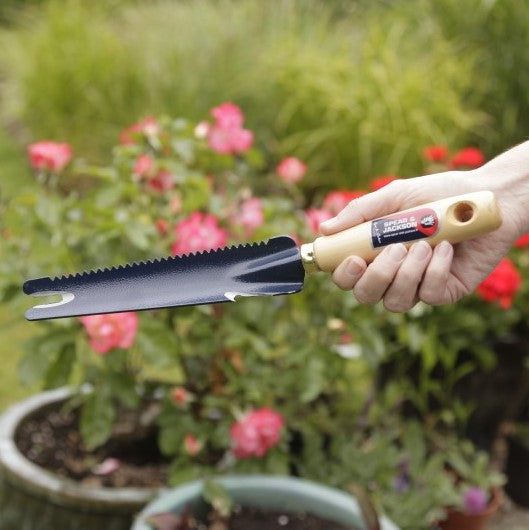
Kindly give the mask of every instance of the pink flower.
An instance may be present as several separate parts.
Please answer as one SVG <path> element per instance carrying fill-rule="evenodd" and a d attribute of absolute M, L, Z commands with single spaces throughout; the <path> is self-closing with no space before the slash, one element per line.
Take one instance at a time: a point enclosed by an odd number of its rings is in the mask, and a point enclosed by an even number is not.
<path fill-rule="evenodd" d="M 522 282 L 521 276 L 512 262 L 507 258 L 503 258 L 498 265 L 488 277 L 478 286 L 477 291 L 484 300 L 490 302 L 497 302 L 501 308 L 505 310 L 511 307 L 513 299 L 520 287 Z"/>
<path fill-rule="evenodd" d="M 244 116 L 240 108 L 232 103 L 226 102 L 212 109 L 211 113 L 215 119 L 215 123 L 208 128 L 207 135 L 209 147 L 220 154 L 235 154 L 245 152 L 251 148 L 253 141 L 253 133 L 249 130 L 243 129 Z"/>
<path fill-rule="evenodd" d="M 219 226 L 216 217 L 210 214 L 203 214 L 199 212 L 194 212 L 176 226 L 175 231 L 177 238 L 171 249 L 173 255 L 179 255 L 194 252 L 213 249 L 225 246 L 227 242 L 228 238 L 227 232 Z"/>
<path fill-rule="evenodd" d="M 338 190 L 329 192 L 323 201 L 323 208 L 328 211 L 335 216 L 338 213 L 353 200 L 365 194 L 365 192 L 361 190 L 345 190 L 341 189 L 343 190 Z"/>
<path fill-rule="evenodd" d="M 214 125 L 211 128 L 208 135 L 208 144 L 213 150 L 221 154 L 232 154 L 241 153 L 249 150 L 253 142 L 253 133 L 249 130 L 237 128 L 223 128 Z"/>
<path fill-rule="evenodd" d="M 230 102 L 225 102 L 211 109 L 211 114 L 214 118 L 217 126 L 225 129 L 238 128 L 242 127 L 244 120 L 244 116 L 240 108 L 236 105 Z"/>
<path fill-rule="evenodd" d="M 155 161 L 150 155 L 146 154 L 142 154 L 136 159 L 133 170 L 133 174 L 139 177 L 146 177 L 151 174 L 154 168 Z"/>
<path fill-rule="evenodd" d="M 462 167 L 475 168 L 479 167 L 484 164 L 485 158 L 481 150 L 472 147 L 468 147 L 461 150 L 455 154 L 450 162 L 450 166 L 453 168 Z"/>
<path fill-rule="evenodd" d="M 527 234 L 522 236 L 515 242 L 515 244 L 514 245 L 519 248 L 529 247 L 529 234 Z"/>
<path fill-rule="evenodd" d="M 469 514 L 478 514 L 482 512 L 486 509 L 487 505 L 487 496 L 481 488 L 477 487 L 472 487 L 467 490 L 464 494 L 463 501 L 464 507 L 464 511 Z"/>
<path fill-rule="evenodd" d="M 29 158 L 30 165 L 35 169 L 40 171 L 47 170 L 56 173 L 60 172 L 71 160 L 73 153 L 69 144 L 65 143 L 59 143 L 51 141 L 41 141 L 29 145 L 27 149 Z"/>
<path fill-rule="evenodd" d="M 319 224 L 333 217 L 333 215 L 328 211 L 324 209 L 310 208 L 305 211 L 305 216 L 307 225 L 311 231 L 315 234 L 319 234 Z"/>
<path fill-rule="evenodd" d="M 433 145 L 426 147 L 423 151 L 423 157 L 427 160 L 432 162 L 436 162 L 440 163 L 445 161 L 448 155 L 448 150 L 446 146 L 440 145 Z"/>
<path fill-rule="evenodd" d="M 159 126 L 156 120 L 151 115 L 123 130 L 120 135 L 120 143 L 123 145 L 133 145 L 141 135 L 153 136 L 159 133 Z"/>
<path fill-rule="evenodd" d="M 386 175 L 388 176 L 383 176 L 372 179 L 371 183 L 370 184 L 370 188 L 373 192 L 374 191 L 378 190 L 387 185 L 393 181 L 399 179 L 399 177 L 394 175 Z"/>
<path fill-rule="evenodd" d="M 305 174 L 308 166 L 296 157 L 287 157 L 282 160 L 276 168 L 276 172 L 280 179 L 286 182 L 293 183 L 297 182 L 302 179 Z"/>
<path fill-rule="evenodd" d="M 202 445 L 194 435 L 187 433 L 184 438 L 184 446 L 185 450 L 189 455 L 193 456 L 197 454 L 201 449 Z"/>
<path fill-rule="evenodd" d="M 182 202 L 181 197 L 177 195 L 177 196 L 172 197 L 170 201 L 170 210 L 173 215 L 178 213 L 181 211 L 182 207 Z"/>
<path fill-rule="evenodd" d="M 100 463 L 96 465 L 92 468 L 92 473 L 96 475 L 103 476 L 111 475 L 119 469 L 122 463 L 116 458 L 109 457 Z"/>
<path fill-rule="evenodd" d="M 264 215 L 262 201 L 258 198 L 251 198 L 242 203 L 240 210 L 237 214 L 233 216 L 232 221 L 234 223 L 242 226 L 247 236 L 250 237 L 255 231 L 258 228 L 264 223 Z"/>
<path fill-rule="evenodd" d="M 249 458 L 253 456 L 259 457 L 263 457 L 267 451 L 276 445 L 280 441 L 281 432 L 284 422 L 282 416 L 276 412 L 268 408 L 262 408 L 250 412 L 244 416 L 241 420 L 233 424 L 230 431 L 235 456 L 240 459 Z"/>
<path fill-rule="evenodd" d="M 92 349 L 101 354 L 105 354 L 115 348 L 128 348 L 133 345 L 137 330 L 138 324 L 138 316 L 132 312 L 84 316 L 79 319 L 84 326 L 89 337 L 89 342 Z"/>
<path fill-rule="evenodd" d="M 154 192 L 161 193 L 168 191 L 174 187 L 174 182 L 172 173 L 166 170 L 162 169 L 153 177 L 148 179 L 146 185 L 149 190 Z"/>

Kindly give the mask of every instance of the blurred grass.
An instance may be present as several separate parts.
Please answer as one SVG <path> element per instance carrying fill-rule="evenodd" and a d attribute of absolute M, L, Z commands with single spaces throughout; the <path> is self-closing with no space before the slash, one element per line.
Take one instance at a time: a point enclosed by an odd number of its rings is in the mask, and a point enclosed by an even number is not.
<path fill-rule="evenodd" d="M 203 120 L 212 106 L 231 99 L 242 107 L 257 138 L 275 157 L 290 154 L 307 159 L 312 172 L 304 185 L 349 186 L 362 183 L 379 173 L 412 173 L 421 170 L 420 152 L 427 143 L 446 143 L 459 147 L 469 135 L 480 135 L 488 121 L 487 114 L 467 103 L 474 81 L 474 53 L 458 54 L 433 21 L 389 6 L 372 9 L 355 2 L 337 18 L 337 3 L 308 0 L 276 2 L 221 0 L 114 2 L 112 10 L 102 3 L 73 0 L 47 0 L 41 8 L 25 9 L 1 35 L 4 106 L 4 117 L 25 123 L 33 139 L 42 137 L 70 141 L 78 153 L 105 157 L 122 127 L 145 115 L 163 113 Z"/>
<path fill-rule="evenodd" d="M 32 393 L 35 390 L 22 385 L 19 381 L 17 374 L 17 365 L 22 353 L 22 342 L 29 337 L 31 333 L 30 324 L 23 319 L 22 313 L 15 313 L 10 305 L 0 305 L 0 355 L 2 384 L 0 386 L 0 412 L 9 405 Z"/>
<path fill-rule="evenodd" d="M 6 304 L 0 304 L 0 360 L 2 383 L 0 387 L 0 411 L 10 404 L 31 393 L 32 389 L 20 385 L 17 375 L 17 363 L 22 354 L 22 342 L 32 334 L 31 325 L 23 319 L 22 309 L 18 305 Z M 5 198 L 14 195 L 21 187 L 32 184 L 32 178 L 25 162 L 25 154 L 6 130 L 0 127 L 0 197 Z"/>
<path fill-rule="evenodd" d="M 5 128 L 0 127 L 0 197 L 5 196 L 11 196 L 22 187 L 32 183 L 32 176 L 26 163 L 25 157 L 25 153 L 18 143 L 8 132 Z"/>
<path fill-rule="evenodd" d="M 11 195 L 32 181 L 21 145 L 42 138 L 71 142 L 76 152 L 95 160 L 107 159 L 121 129 L 144 115 L 165 113 L 197 120 L 205 118 L 211 106 L 230 99 L 242 106 L 257 139 L 273 157 L 292 154 L 308 160 L 311 173 L 306 182 L 311 185 L 358 187 L 377 174 L 397 173 L 409 176 L 421 170 L 420 149 L 430 143 L 445 143 L 454 149 L 471 142 L 485 148 L 489 156 L 527 137 L 529 126 L 529 20 L 526 0 L 417 0 L 339 1 L 295 0 L 279 2 L 220 0 L 93 0 L 8 0 L 0 5 L 0 119 L 16 131 L 17 139 L 0 126 L 0 197 Z M 28 392 L 16 383 L 15 368 L 22 340 L 32 331 L 14 306 L 0 306 L 0 358 L 4 361 L 0 408 Z"/>

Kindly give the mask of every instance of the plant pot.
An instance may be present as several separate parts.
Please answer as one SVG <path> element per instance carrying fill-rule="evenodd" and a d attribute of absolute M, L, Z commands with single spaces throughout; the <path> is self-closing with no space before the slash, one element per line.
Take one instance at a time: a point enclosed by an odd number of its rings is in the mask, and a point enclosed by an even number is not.
<path fill-rule="evenodd" d="M 124 530 L 130 528 L 134 514 L 138 513 L 147 502 L 161 491 L 157 488 L 111 488 L 83 486 L 73 480 L 61 477 L 32 463 L 20 452 L 15 443 L 15 435 L 19 426 L 27 418 L 33 417 L 70 397 L 73 390 L 63 388 L 38 394 L 11 407 L 0 418 L 0 529 L 5 530 L 56 530 L 60 529 L 77 530 Z"/>
<path fill-rule="evenodd" d="M 529 447 L 515 436 L 509 436 L 507 440 L 508 444 L 508 454 L 505 466 L 505 473 L 507 480 L 505 487 L 505 491 L 513 501 L 522 506 L 529 508 L 529 488 L 528 484 L 529 470 Z"/>
<path fill-rule="evenodd" d="M 526 365 L 529 352 L 529 341 L 523 336 L 515 334 L 495 339 L 492 344 L 497 362 L 493 370 L 486 370 L 479 367 L 463 378 L 456 387 L 456 393 L 459 398 L 473 405 L 473 410 L 467 423 L 466 434 L 479 448 L 490 452 L 499 433 L 500 427 L 504 422 L 512 421 L 517 418 L 529 394 L 529 371 Z"/>
<path fill-rule="evenodd" d="M 301 511 L 332 522 L 363 530 L 367 529 L 362 520 L 360 508 L 355 498 L 339 490 L 308 481 L 291 477 L 258 475 L 235 475 L 216 478 L 217 483 L 222 484 L 233 501 L 238 505 L 274 510 Z M 194 514 L 199 516 L 207 514 L 207 506 L 201 496 L 203 481 L 194 481 L 168 491 L 152 502 L 143 510 L 132 527 L 132 530 L 151 530 L 151 526 L 145 522 L 148 517 L 156 513 L 172 511 L 178 514 L 190 505 Z M 386 518 L 381 517 L 381 530 L 398 530 L 398 527 Z"/>
<path fill-rule="evenodd" d="M 438 525 L 441 530 L 483 530 L 486 528 L 489 521 L 498 511 L 502 498 L 500 489 L 494 489 L 492 493 L 492 497 L 486 509 L 482 512 L 478 514 L 469 514 L 453 509 L 449 509 L 447 512 L 447 518 L 439 523 Z"/>

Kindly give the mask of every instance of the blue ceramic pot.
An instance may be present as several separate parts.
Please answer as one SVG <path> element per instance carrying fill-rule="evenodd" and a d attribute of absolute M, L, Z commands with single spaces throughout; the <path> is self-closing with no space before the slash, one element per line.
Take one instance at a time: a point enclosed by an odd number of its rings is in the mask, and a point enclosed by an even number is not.
<path fill-rule="evenodd" d="M 362 530 L 366 528 L 362 520 L 360 508 L 355 498 L 339 490 L 308 481 L 291 477 L 260 475 L 236 475 L 215 478 L 218 483 L 222 484 L 234 502 L 240 505 L 274 510 L 301 511 L 335 523 L 353 527 Z M 147 505 L 137 518 L 131 530 L 153 530 L 145 521 L 152 514 L 171 511 L 178 513 L 190 505 L 197 516 L 207 513 L 207 506 L 201 496 L 203 481 L 193 481 L 168 491 Z M 381 530 L 399 530 L 397 526 L 383 516 L 381 522 Z"/>

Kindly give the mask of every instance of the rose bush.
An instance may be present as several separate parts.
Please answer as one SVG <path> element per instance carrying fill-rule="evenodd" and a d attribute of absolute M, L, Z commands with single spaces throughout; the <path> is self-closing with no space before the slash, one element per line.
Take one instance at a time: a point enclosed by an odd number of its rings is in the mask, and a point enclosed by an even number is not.
<path fill-rule="evenodd" d="M 103 445 L 116 429 L 124 410 L 135 410 L 138 416 L 154 403 L 160 450 L 172 461 L 171 482 L 222 470 L 292 472 L 301 460 L 325 449 L 325 440 L 338 430 L 350 429 L 360 402 L 350 381 L 361 364 L 337 353 L 336 347 L 363 341 L 366 353 L 381 349 L 380 340 L 372 337 L 369 326 L 352 331 L 352 315 L 365 322 L 370 311 L 334 287 L 326 275 L 308 278 L 305 291 L 297 296 L 268 299 L 246 299 L 236 303 L 158 311 L 89 316 L 33 324 L 43 331 L 30 341 L 20 367 L 21 376 L 29 385 L 41 381 L 46 388 L 71 382 L 90 383 L 95 391 L 75 397 L 80 407 L 80 426 L 85 446 L 95 449 Z M 309 203 L 295 186 L 310 168 L 293 156 L 282 160 L 266 159 L 254 145 L 253 133 L 244 127 L 243 111 L 231 102 L 212 108 L 210 119 L 194 124 L 178 119 L 148 117 L 123 130 L 110 166 L 94 166 L 79 157 L 66 160 L 64 144 L 44 144 L 57 157 L 45 165 L 30 152 L 29 162 L 41 176 L 39 188 L 25 192 L 10 204 L 3 220 L 11 235 L 1 240 L 3 260 L 0 284 L 6 298 L 16 291 L 25 278 L 66 273 L 163 256 L 210 250 L 234 243 L 266 239 L 274 235 L 289 234 L 298 241 L 311 240 L 318 231 L 318 224 L 359 192 L 342 189 Z"/>
<path fill-rule="evenodd" d="M 402 440 L 378 420 L 389 412 L 408 429 L 402 403 L 410 401 L 427 418 L 433 396 L 442 402 L 442 413 L 466 418 L 464 408 L 454 403 L 448 389 L 468 371 L 470 366 L 457 367 L 455 352 L 467 346 L 483 357 L 491 321 L 498 332 L 506 328 L 517 305 L 514 286 L 488 288 L 503 304 L 512 299 L 513 307 L 507 310 L 473 295 L 455 309 L 418 307 L 405 316 L 358 304 L 351 295 L 336 288 L 327 275 L 308 276 L 303 292 L 293 296 L 243 299 L 235 303 L 66 319 L 35 324 L 41 331 L 27 343 L 27 353 L 19 366 L 22 380 L 49 388 L 69 383 L 90 383 L 94 392 L 77 394 L 73 403 L 80 408 L 80 428 L 85 446 L 94 449 L 105 444 L 132 410 L 139 425 L 148 422 L 156 427 L 159 450 L 170 460 L 171 483 L 225 471 L 293 473 L 346 487 L 356 480 L 373 494 L 373 480 L 379 489 L 373 500 L 399 523 L 399 501 L 394 499 L 396 477 L 402 476 L 397 490 L 406 493 Z M 332 216 L 367 189 L 317 189 L 309 201 L 297 186 L 311 171 L 304 162 L 291 156 L 279 161 L 259 149 L 240 108 L 229 102 L 212 109 L 210 119 L 194 124 L 182 119 L 148 117 L 123 130 L 109 166 L 95 166 L 79 157 L 65 160 L 63 147 L 59 157 L 45 164 L 31 156 L 29 160 L 39 175 L 39 186 L 2 205 L 0 249 L 0 292 L 4 300 L 15 298 L 24 279 L 106 267 L 133 261 L 214 249 L 228 244 L 265 239 L 287 233 L 299 243 L 315 238 L 320 222 Z M 376 478 L 366 451 L 357 466 L 343 467 L 343 460 L 357 445 L 375 444 L 384 478 Z M 419 480 L 407 498 L 431 495 L 415 513 L 418 521 L 427 513 L 438 514 L 443 502 L 439 496 L 422 491 Z M 427 455 L 432 484 L 455 487 L 438 466 L 439 456 Z M 381 368 L 397 359 L 397 371 L 384 386 Z M 387 175 L 371 180 L 369 189 L 379 189 L 399 176 Z M 428 155 L 433 164 L 448 163 L 449 155 L 437 149 Z M 422 361 L 418 385 L 407 376 L 419 357 Z M 438 382 L 430 375 L 441 365 L 449 378 Z"/>

